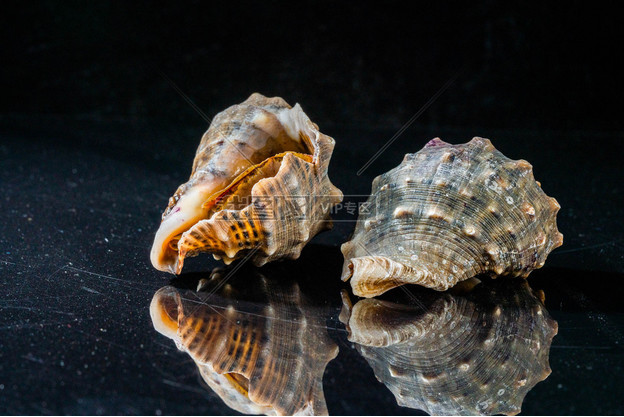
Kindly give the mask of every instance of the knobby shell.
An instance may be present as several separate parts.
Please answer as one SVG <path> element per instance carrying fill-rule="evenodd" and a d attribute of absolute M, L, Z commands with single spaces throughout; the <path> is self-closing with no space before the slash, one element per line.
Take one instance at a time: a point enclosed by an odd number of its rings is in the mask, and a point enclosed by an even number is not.
<path fill-rule="evenodd" d="M 533 269 L 542 267 L 549 253 L 562 244 L 562 234 L 557 230 L 556 215 L 560 207 L 555 199 L 547 196 L 533 176 L 531 164 L 523 160 L 511 160 L 495 149 L 490 140 L 476 137 L 466 144 L 452 145 L 437 138 L 432 140 L 419 152 L 406 155 L 400 166 L 374 179 L 366 211 L 360 213 L 353 237 L 341 247 L 345 260 L 342 275 L 343 280 L 350 279 L 354 294 L 365 297 L 373 297 L 398 286 L 409 283 L 443 291 L 462 281 L 480 274 L 518 276 L 527 277 Z"/>

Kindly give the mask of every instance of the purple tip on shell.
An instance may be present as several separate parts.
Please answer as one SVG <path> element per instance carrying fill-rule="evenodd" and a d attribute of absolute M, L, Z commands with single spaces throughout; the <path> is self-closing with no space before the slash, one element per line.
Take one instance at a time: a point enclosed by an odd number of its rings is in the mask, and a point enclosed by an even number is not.
<path fill-rule="evenodd" d="M 425 148 L 436 147 L 444 146 L 448 146 L 449 145 L 448 143 L 443 141 L 439 138 L 435 138 L 431 140 L 425 145 Z"/>

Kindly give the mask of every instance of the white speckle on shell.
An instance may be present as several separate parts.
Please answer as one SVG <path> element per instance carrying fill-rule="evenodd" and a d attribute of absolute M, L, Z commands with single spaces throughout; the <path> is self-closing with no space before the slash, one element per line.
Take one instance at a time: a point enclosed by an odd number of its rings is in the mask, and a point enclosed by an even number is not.
<path fill-rule="evenodd" d="M 400 206 L 395 209 L 393 215 L 394 218 L 401 218 L 409 216 L 414 214 L 413 210 L 412 210 L 408 207 L 404 206 Z"/>
<path fill-rule="evenodd" d="M 535 207 L 528 203 L 524 203 L 523 208 L 522 207 L 523 212 L 532 218 L 535 216 Z"/>
<path fill-rule="evenodd" d="M 499 248 L 494 244 L 487 244 L 485 248 L 487 254 L 488 254 L 493 257 L 495 257 L 499 252 Z"/>
<path fill-rule="evenodd" d="M 464 229 L 464 233 L 469 236 L 474 236 L 476 233 L 476 228 L 473 226 L 466 226 Z"/>

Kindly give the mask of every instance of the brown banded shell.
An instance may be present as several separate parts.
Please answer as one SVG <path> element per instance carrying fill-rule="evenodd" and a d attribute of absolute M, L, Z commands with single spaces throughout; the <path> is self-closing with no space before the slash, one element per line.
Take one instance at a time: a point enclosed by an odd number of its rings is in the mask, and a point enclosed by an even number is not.
<path fill-rule="evenodd" d="M 232 277 L 217 269 L 207 280 L 201 280 L 197 291 L 177 289 L 171 286 L 161 288 L 152 299 L 150 312 L 155 329 L 175 341 L 179 349 L 189 354 L 197 366 L 204 381 L 228 406 L 241 413 L 275 415 L 328 415 L 322 384 L 324 371 L 327 365 L 338 354 L 338 349 L 329 336 L 325 327 L 325 310 L 312 304 L 296 283 L 270 280 L 259 274 L 251 274 L 242 279 L 239 275 Z"/>
<path fill-rule="evenodd" d="M 407 154 L 400 166 L 374 179 L 368 209 L 360 214 L 352 240 L 342 245 L 341 249 L 345 259 L 342 276 L 343 280 L 350 279 L 354 295 L 372 297 L 403 284 L 417 284 L 437 290 L 446 290 L 460 281 L 482 274 L 493 276 L 505 275 L 526 277 L 534 269 L 542 267 L 549 253 L 562 244 L 562 234 L 557 231 L 556 215 L 560 207 L 555 199 L 547 196 L 533 176 L 531 164 L 523 160 L 511 160 L 495 149 L 489 140 L 477 137 L 466 144 L 452 145 L 435 138 L 416 154 Z"/>
<path fill-rule="evenodd" d="M 256 93 L 242 103 L 231 107 L 216 115 L 197 150 L 190 179 L 178 188 L 164 213 L 151 250 L 151 262 L 157 269 L 179 274 L 186 258 L 206 251 L 227 264 L 253 251 L 252 260 L 258 266 L 280 258 L 297 258 L 304 245 L 319 232 L 331 227 L 330 211 L 333 205 L 342 200 L 342 193 L 328 180 L 327 169 L 335 142 L 332 138 L 319 132 L 318 126 L 311 122 L 298 104 L 292 107 L 279 97 L 268 98 Z"/>
<path fill-rule="evenodd" d="M 414 292 L 418 306 L 401 304 L 375 299 L 361 299 L 352 308 L 347 296 L 341 318 L 347 325 L 348 337 L 372 368 L 376 376 L 394 395 L 399 405 L 423 410 L 432 415 L 468 415 L 519 414 L 525 396 L 537 383 L 547 378 L 551 372 L 548 359 L 551 342 L 558 329 L 557 322 L 551 319 L 539 297 L 542 293 L 533 293 L 525 279 L 515 278 L 485 285 L 480 283 L 468 295 L 455 295 L 448 293 L 436 293 L 424 289 Z"/>

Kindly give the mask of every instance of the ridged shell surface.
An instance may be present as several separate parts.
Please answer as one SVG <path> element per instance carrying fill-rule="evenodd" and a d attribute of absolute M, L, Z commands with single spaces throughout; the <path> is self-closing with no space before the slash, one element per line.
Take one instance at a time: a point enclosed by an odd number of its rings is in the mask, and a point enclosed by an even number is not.
<path fill-rule="evenodd" d="M 217 270 L 208 279 L 200 281 L 198 291 L 180 290 L 170 286 L 162 288 L 154 295 L 150 308 L 153 323 L 156 330 L 174 340 L 179 349 L 189 354 L 197 366 L 204 381 L 228 406 L 241 413 L 275 415 L 327 415 L 327 410 L 322 384 L 325 367 L 338 354 L 338 348 L 330 338 L 325 327 L 326 317 L 322 308 L 309 304 L 296 283 L 270 280 L 259 274 L 251 274 L 243 279 L 229 276 L 227 271 Z"/>
<path fill-rule="evenodd" d="M 345 258 L 342 279 L 350 279 L 354 295 L 372 297 L 403 284 L 417 284 L 437 290 L 446 290 L 460 281 L 485 273 L 491 276 L 505 275 L 526 277 L 534 269 L 541 267 L 552 250 L 562 244 L 562 235 L 557 230 L 556 215 L 560 207 L 555 199 L 547 196 L 533 176 L 531 164 L 523 160 L 513 161 L 497 151 L 489 140 L 477 137 L 466 144 L 451 145 L 437 138 L 432 140 L 419 152 L 407 155 L 398 167 L 378 177 L 373 181 L 372 192 L 365 211 L 361 211 L 352 240 L 342 245 L 341 249 Z"/>
<path fill-rule="evenodd" d="M 182 269 L 184 258 L 204 252 L 210 253 L 227 264 L 250 253 L 253 262 L 258 266 L 280 258 L 297 258 L 304 245 L 319 232 L 331 227 L 330 211 L 333 205 L 342 200 L 342 194 L 327 178 L 327 169 L 335 142 L 332 138 L 321 133 L 297 104 L 293 108 L 280 97 L 268 98 L 256 93 L 242 103 L 231 107 L 216 115 L 198 147 L 189 181 L 178 188 L 164 213 L 152 247 L 151 260 L 157 269 L 178 274 Z"/>
<path fill-rule="evenodd" d="M 341 318 L 347 324 L 348 336 L 373 369 L 376 376 L 394 395 L 399 405 L 423 410 L 432 415 L 488 415 L 499 414 L 514 415 L 520 412 L 524 396 L 539 382 L 547 378 L 551 372 L 548 359 L 551 342 L 558 329 L 557 323 L 550 318 L 537 293 L 532 292 L 525 279 L 515 278 L 485 285 L 480 283 L 467 295 L 434 292 L 423 289 L 413 293 L 417 305 L 408 305 L 375 299 L 360 300 L 351 308 L 347 297 Z"/>

